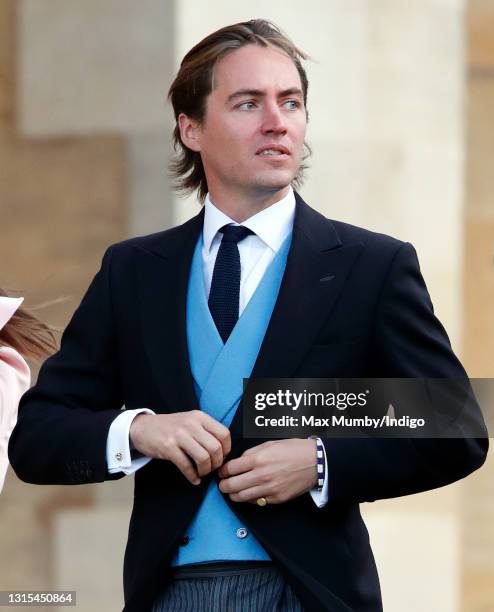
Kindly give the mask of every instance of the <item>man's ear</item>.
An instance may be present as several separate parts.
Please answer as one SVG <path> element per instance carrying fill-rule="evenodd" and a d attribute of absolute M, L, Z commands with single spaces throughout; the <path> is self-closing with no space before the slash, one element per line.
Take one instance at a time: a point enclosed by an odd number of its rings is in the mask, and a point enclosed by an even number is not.
<path fill-rule="evenodd" d="M 194 151 L 199 152 L 201 148 L 200 143 L 200 126 L 197 121 L 189 117 L 185 113 L 180 113 L 178 117 L 178 125 L 182 142 L 185 146 Z"/>

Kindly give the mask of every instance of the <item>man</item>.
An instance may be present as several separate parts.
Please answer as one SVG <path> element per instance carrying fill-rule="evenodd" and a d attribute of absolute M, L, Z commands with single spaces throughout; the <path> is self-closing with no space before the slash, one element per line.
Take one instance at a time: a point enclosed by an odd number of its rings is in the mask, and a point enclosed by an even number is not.
<path fill-rule="evenodd" d="M 307 79 L 301 63 L 302 53 L 270 23 L 258 20 L 226 27 L 203 40 L 186 55 L 169 93 L 176 117 L 175 144 L 181 154 L 174 167 L 182 189 L 198 192 L 205 205 L 200 214 L 180 227 L 113 245 L 64 334 L 61 350 L 43 365 L 37 385 L 23 397 L 18 424 L 10 441 L 10 459 L 19 477 L 29 482 L 75 484 L 112 480 L 136 470 L 134 504 L 124 565 L 125 610 L 310 610 L 375 612 L 382 609 L 377 573 L 358 503 L 439 487 L 465 476 L 484 462 L 488 441 L 473 439 L 428 440 L 324 439 L 325 483 L 318 483 L 316 439 L 293 439 L 262 442 L 242 437 L 242 377 L 466 377 L 433 310 L 412 245 L 326 218 L 310 208 L 290 186 L 300 178 L 307 117 Z"/>

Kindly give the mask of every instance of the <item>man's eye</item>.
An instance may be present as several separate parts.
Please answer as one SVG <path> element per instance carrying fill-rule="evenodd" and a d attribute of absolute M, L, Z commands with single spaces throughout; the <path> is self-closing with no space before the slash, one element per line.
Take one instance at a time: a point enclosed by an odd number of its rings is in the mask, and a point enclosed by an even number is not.
<path fill-rule="evenodd" d="M 295 110 L 299 108 L 300 106 L 300 105 L 299 101 L 295 100 L 289 100 L 284 103 L 284 104 L 286 107 L 287 105 L 290 110 Z"/>
<path fill-rule="evenodd" d="M 246 101 L 248 102 L 244 102 L 239 105 L 238 108 L 246 110 L 253 110 L 251 109 L 255 108 L 255 103 L 252 101 Z"/>

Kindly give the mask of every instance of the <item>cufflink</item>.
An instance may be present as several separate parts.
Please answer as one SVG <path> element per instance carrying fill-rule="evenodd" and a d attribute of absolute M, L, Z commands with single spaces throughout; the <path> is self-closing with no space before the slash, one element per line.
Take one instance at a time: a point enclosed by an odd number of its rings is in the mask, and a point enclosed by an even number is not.
<path fill-rule="evenodd" d="M 123 460 L 123 453 L 119 451 L 115 453 L 114 458 L 119 462 Z"/>

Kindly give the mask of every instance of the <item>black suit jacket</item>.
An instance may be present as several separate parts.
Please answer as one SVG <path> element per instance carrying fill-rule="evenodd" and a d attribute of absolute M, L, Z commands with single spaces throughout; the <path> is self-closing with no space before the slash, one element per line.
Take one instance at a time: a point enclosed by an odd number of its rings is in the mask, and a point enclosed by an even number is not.
<path fill-rule="evenodd" d="M 63 335 L 61 350 L 44 363 L 36 386 L 24 395 L 9 448 L 11 462 L 19 478 L 36 484 L 84 484 L 119 478 L 108 474 L 105 453 L 108 430 L 123 404 L 128 409 L 148 407 L 159 413 L 198 409 L 189 363 L 185 326 L 186 291 L 192 254 L 203 223 L 203 212 L 180 227 L 113 245 L 106 252 L 102 265 Z M 434 314 L 413 247 L 389 237 L 325 218 L 297 197 L 292 243 L 280 292 L 253 371 L 253 377 L 465 377 L 465 372 L 452 351 L 446 333 Z M 359 513 L 359 503 L 412 493 L 448 484 L 475 470 L 485 461 L 487 439 L 365 439 L 324 439 L 328 461 L 330 502 L 319 510 L 307 493 L 286 503 L 264 507 L 227 502 L 260 541 L 296 591 L 307 611 L 376 612 L 382 609 L 378 578 L 366 528 Z M 171 558 L 203 498 L 210 478 L 203 478 L 201 486 L 192 486 L 170 462 L 153 460 L 136 473 L 134 503 L 124 564 L 125 612 L 144 612 L 169 579 Z M 232 459 L 260 441 L 242 438 L 242 404 L 231 423 Z"/>

